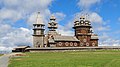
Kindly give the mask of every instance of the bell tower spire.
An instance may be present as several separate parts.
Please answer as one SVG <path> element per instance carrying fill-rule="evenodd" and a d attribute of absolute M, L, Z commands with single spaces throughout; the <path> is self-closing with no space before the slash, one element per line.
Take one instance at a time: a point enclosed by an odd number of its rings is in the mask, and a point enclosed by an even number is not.
<path fill-rule="evenodd" d="M 59 35 L 61 35 L 57 33 L 56 30 L 58 27 L 58 22 L 57 24 L 56 19 L 54 15 L 53 14 L 50 18 L 50 22 L 48 24 L 48 30 L 49 28 L 48 35 L 54 36 Z"/>
<path fill-rule="evenodd" d="M 45 26 L 42 18 L 40 14 L 40 12 L 38 12 L 37 16 L 36 21 L 33 25 L 33 43 L 34 47 L 39 48 L 39 47 L 43 47 L 44 45 L 44 29 L 45 31 L 44 26 Z"/>
<path fill-rule="evenodd" d="M 50 19 L 50 22 L 48 24 L 49 31 L 56 31 L 56 30 L 58 27 L 58 25 L 56 21 L 55 22 L 56 19 L 54 15 L 52 15 Z"/>
<path fill-rule="evenodd" d="M 38 12 L 36 20 L 36 24 L 39 24 L 44 25 L 43 19 L 42 18 L 40 14 L 40 12 Z"/>

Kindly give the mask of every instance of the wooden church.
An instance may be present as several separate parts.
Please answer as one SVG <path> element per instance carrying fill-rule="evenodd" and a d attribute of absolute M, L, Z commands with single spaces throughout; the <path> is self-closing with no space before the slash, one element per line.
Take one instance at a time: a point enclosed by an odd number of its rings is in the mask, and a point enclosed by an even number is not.
<path fill-rule="evenodd" d="M 73 27 L 75 34 L 74 32 L 74 36 L 63 36 L 56 31 L 56 30 L 58 27 L 58 22 L 57 24 L 56 19 L 54 15 L 53 14 L 50 18 L 50 22 L 48 22 L 48 27 L 49 31 L 46 34 L 44 33 L 45 29 L 44 27 L 45 25 L 43 21 L 41 15 L 40 17 L 40 13 L 39 11 L 37 15 L 37 19 L 36 21 L 33 25 L 33 44 L 34 48 L 49 47 L 94 47 L 98 46 L 98 35 L 93 33 L 92 29 L 91 22 L 88 20 L 83 16 L 81 16 L 79 20 L 76 20 L 72 23 L 74 23 Z"/>

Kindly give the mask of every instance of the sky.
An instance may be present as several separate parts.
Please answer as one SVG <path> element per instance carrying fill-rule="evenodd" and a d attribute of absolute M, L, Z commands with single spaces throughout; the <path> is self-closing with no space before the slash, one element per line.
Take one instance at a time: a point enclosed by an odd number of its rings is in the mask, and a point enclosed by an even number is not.
<path fill-rule="evenodd" d="M 32 46 L 32 32 L 33 34 L 32 27 L 33 29 L 32 24 L 36 22 L 37 11 L 38 12 L 40 12 L 44 22 L 46 26 L 44 27 L 46 28 L 45 33 L 48 31 L 47 26 L 48 21 L 49 23 L 49 19 L 52 14 L 55 15 L 57 21 L 59 25 L 57 31 L 63 35 L 75 36 L 74 35 L 74 29 L 72 29 L 74 20 L 76 18 L 80 18 L 80 16 L 84 14 L 88 14 L 89 15 L 88 18 L 91 22 L 95 34 L 98 34 L 99 38 L 99 46 L 120 46 L 120 24 L 120 5 L 120 0 L 0 0 L 0 52 L 6 51 L 10 51 L 15 47 L 22 45 L 27 45 Z"/>

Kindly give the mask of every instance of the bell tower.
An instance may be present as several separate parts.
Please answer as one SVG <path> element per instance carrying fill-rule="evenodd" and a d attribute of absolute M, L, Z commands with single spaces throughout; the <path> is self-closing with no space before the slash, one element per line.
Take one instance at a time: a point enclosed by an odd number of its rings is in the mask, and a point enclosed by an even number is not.
<path fill-rule="evenodd" d="M 80 45 L 81 47 L 84 46 L 82 47 L 88 46 L 92 46 L 91 43 L 91 37 L 92 33 L 93 33 L 91 29 L 92 29 L 91 22 L 88 20 L 83 16 L 81 16 L 79 21 L 77 18 L 74 23 L 74 27 L 73 28 L 75 29 L 75 33 L 76 39 L 77 37 L 80 41 Z M 99 45 L 97 44 L 95 45 L 93 46 L 95 46 Z M 95 39 L 96 41 L 98 40 L 96 39 Z"/>
<path fill-rule="evenodd" d="M 49 31 L 56 31 L 57 27 L 58 29 L 57 22 L 55 21 L 56 19 L 54 15 L 53 14 L 50 19 L 50 22 L 48 24 Z"/>
<path fill-rule="evenodd" d="M 58 22 L 57 24 L 56 19 L 54 15 L 53 14 L 50 18 L 50 22 L 48 24 L 48 30 L 49 28 L 48 35 L 48 45 L 46 46 L 52 47 L 56 47 L 54 40 L 54 36 L 60 36 L 60 34 L 58 34 L 56 30 L 58 27 Z"/>
<path fill-rule="evenodd" d="M 36 21 L 33 25 L 33 44 L 35 48 L 39 48 L 44 46 L 44 29 L 45 31 L 44 26 L 45 26 L 43 22 L 42 18 L 40 14 L 40 12 L 38 12 L 37 16 Z"/>
<path fill-rule="evenodd" d="M 54 15 L 53 14 L 50 18 L 50 23 L 49 21 L 48 26 L 49 32 L 48 30 L 48 35 L 56 36 L 57 35 L 61 35 L 57 33 L 56 30 L 58 27 L 58 22 L 57 24 L 56 19 Z"/>

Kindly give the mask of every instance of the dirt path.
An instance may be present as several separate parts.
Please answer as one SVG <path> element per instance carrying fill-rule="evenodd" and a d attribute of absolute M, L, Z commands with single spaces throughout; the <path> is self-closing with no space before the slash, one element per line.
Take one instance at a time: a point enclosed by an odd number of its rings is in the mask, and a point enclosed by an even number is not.
<path fill-rule="evenodd" d="M 7 54 L 0 57 L 0 67 L 8 67 L 9 59 L 10 54 Z"/>
<path fill-rule="evenodd" d="M 0 67 L 8 67 L 10 57 L 15 57 L 16 55 L 19 56 L 23 56 L 25 54 L 21 53 L 9 53 L 11 54 L 6 54 L 0 57 Z"/>

